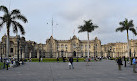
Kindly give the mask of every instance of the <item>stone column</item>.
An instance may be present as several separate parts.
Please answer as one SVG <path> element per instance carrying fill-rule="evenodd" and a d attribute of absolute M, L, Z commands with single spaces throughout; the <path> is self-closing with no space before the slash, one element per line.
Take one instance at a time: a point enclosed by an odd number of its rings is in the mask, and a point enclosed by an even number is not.
<path fill-rule="evenodd" d="M 66 56 L 67 59 L 67 52 L 65 52 Z"/>
<path fill-rule="evenodd" d="M 31 50 L 29 53 L 29 58 L 31 58 Z"/>
<path fill-rule="evenodd" d="M 39 58 L 39 54 L 40 56 L 38 49 L 37 51 L 37 58 Z"/>

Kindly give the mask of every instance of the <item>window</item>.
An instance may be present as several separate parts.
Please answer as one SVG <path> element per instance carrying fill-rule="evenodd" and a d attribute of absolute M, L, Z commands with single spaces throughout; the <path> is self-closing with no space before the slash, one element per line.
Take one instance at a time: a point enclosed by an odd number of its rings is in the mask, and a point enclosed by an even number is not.
<path fill-rule="evenodd" d="M 83 49 L 83 45 L 81 45 L 81 49 Z"/>
<path fill-rule="evenodd" d="M 87 49 L 87 45 L 85 45 L 85 49 Z"/>
<path fill-rule="evenodd" d="M 66 50 L 67 49 L 67 45 L 65 45 Z"/>
<path fill-rule="evenodd" d="M 60 47 L 58 43 L 57 48 L 58 50 Z"/>
<path fill-rule="evenodd" d="M 10 52 L 13 53 L 13 48 L 12 49 L 11 47 Z"/>
<path fill-rule="evenodd" d="M 76 44 L 73 44 L 73 48 L 76 48 Z"/>
<path fill-rule="evenodd" d="M 62 43 L 61 48 L 64 48 L 64 45 Z"/>

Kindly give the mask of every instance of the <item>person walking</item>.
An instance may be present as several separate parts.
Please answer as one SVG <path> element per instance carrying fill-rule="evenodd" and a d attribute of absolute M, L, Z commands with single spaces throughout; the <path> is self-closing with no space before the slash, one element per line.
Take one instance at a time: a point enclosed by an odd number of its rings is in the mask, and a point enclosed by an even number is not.
<path fill-rule="evenodd" d="M 42 57 L 39 57 L 39 61 L 40 63 L 40 58 Z"/>
<path fill-rule="evenodd" d="M 124 55 L 125 66 L 126 68 L 126 59 Z"/>
<path fill-rule="evenodd" d="M 74 69 L 73 62 L 73 57 L 71 57 L 70 56 L 69 61 L 71 64 L 70 70 L 72 66 L 72 69 Z"/>
<path fill-rule="evenodd" d="M 7 69 L 8 71 L 9 60 L 7 58 L 6 63 Z"/>
<path fill-rule="evenodd" d="M 79 61 L 78 58 L 78 56 L 76 61 L 78 62 Z"/>
<path fill-rule="evenodd" d="M 64 63 L 65 61 L 65 57 L 62 57 L 63 61 Z"/>
<path fill-rule="evenodd" d="M 89 62 L 88 64 L 89 60 L 89 59 L 86 55 L 85 61 L 87 62 L 86 65 L 89 66 Z"/>
<path fill-rule="evenodd" d="M 57 57 L 57 61 L 59 64 L 59 57 Z"/>
<path fill-rule="evenodd" d="M 121 70 L 121 66 L 122 64 L 123 66 L 122 61 L 120 56 L 117 61 L 118 65 L 118 69 Z"/>
<path fill-rule="evenodd" d="M 135 70 L 137 62 L 136 58 L 137 60 L 137 57 L 135 57 L 132 62 L 134 63 L 132 63 L 133 65 L 133 72 L 136 73 L 137 73 L 137 71 Z"/>
<path fill-rule="evenodd" d="M 41 62 L 43 62 L 43 58 L 41 56 Z"/>

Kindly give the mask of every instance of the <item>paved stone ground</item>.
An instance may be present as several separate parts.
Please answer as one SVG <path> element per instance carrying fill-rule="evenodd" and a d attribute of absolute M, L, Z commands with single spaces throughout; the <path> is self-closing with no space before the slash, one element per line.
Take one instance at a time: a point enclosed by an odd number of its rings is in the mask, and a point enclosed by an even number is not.
<path fill-rule="evenodd" d="M 7 70 L 0 70 L 0 81 L 137 81 L 137 73 L 133 73 L 132 71 L 132 67 L 128 65 L 125 69 L 125 67 L 122 67 L 122 71 L 118 71 L 118 67 L 116 63 L 116 62 L 108 60 L 104 60 L 100 62 L 95 62 L 89 63 L 89 66 L 86 66 L 86 62 L 75 62 L 74 65 L 75 68 L 70 70 L 68 67 L 68 63 L 67 62 L 65 63 L 62 62 L 58 63 L 36 63 L 38 62 L 33 63 L 29 62 L 24 65 L 14 68 L 10 68 L 7 72 Z"/>

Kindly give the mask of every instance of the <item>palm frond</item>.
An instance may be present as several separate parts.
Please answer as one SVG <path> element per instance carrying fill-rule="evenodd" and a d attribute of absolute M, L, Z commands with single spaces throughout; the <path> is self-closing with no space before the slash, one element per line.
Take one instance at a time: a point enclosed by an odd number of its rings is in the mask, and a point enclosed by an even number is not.
<path fill-rule="evenodd" d="M 2 11 L 7 14 L 10 12 L 8 11 L 7 7 L 2 5 L 1 7 L 0 5 L 0 11 Z"/>
<path fill-rule="evenodd" d="M 16 26 L 20 31 L 23 36 L 25 33 L 25 31 L 23 27 L 19 22 L 13 21 L 11 22 L 14 22 Z"/>
<path fill-rule="evenodd" d="M 1 23 L 0 24 L 0 31 L 2 27 L 3 27 L 4 23 L 5 22 L 3 22 Z"/>
<path fill-rule="evenodd" d="M 79 29 L 78 33 L 84 32 L 85 31 L 83 26 L 79 26 L 78 29 Z"/>
<path fill-rule="evenodd" d="M 84 25 L 78 27 L 79 30 L 78 33 L 83 32 L 90 32 L 95 31 L 93 30 L 99 27 L 95 25 L 92 23 L 92 20 L 85 21 L 84 19 Z"/>
<path fill-rule="evenodd" d="M 134 27 L 133 20 L 131 20 L 129 21 L 127 26 L 130 28 L 130 27 Z"/>
<path fill-rule="evenodd" d="M 11 17 L 12 15 L 16 15 L 20 14 L 20 10 L 16 9 L 11 11 Z"/>
<path fill-rule="evenodd" d="M 126 27 L 120 27 L 116 29 L 116 32 L 120 31 L 121 32 L 122 32 L 127 29 L 124 28 Z"/>
<path fill-rule="evenodd" d="M 0 25 L 1 28 L 3 26 L 5 22 L 1 22 Z"/>
<path fill-rule="evenodd" d="M 3 20 L 3 17 L 0 17 L 0 20 Z"/>
<path fill-rule="evenodd" d="M 88 32 L 92 32 L 93 31 L 97 28 L 99 27 L 95 25 L 94 25 L 88 29 Z"/>
<path fill-rule="evenodd" d="M 18 31 L 17 26 L 15 21 L 12 21 L 13 33 L 18 33 Z"/>
<path fill-rule="evenodd" d="M 15 16 L 14 17 L 13 15 L 12 20 L 18 19 L 24 22 L 24 23 L 28 22 L 25 16 L 24 16 L 20 14 Z"/>
<path fill-rule="evenodd" d="M 122 26 L 125 27 L 125 21 L 121 22 L 118 24 Z"/>
<path fill-rule="evenodd" d="M 137 32 L 136 31 L 133 27 L 129 29 L 133 34 L 137 35 Z"/>
<path fill-rule="evenodd" d="M 133 27 L 134 27 L 133 20 L 128 21 L 128 19 L 124 18 L 126 19 L 118 24 L 122 27 L 117 28 L 116 31 L 117 33 L 118 31 L 123 32 L 124 30 L 128 30 Z"/>

